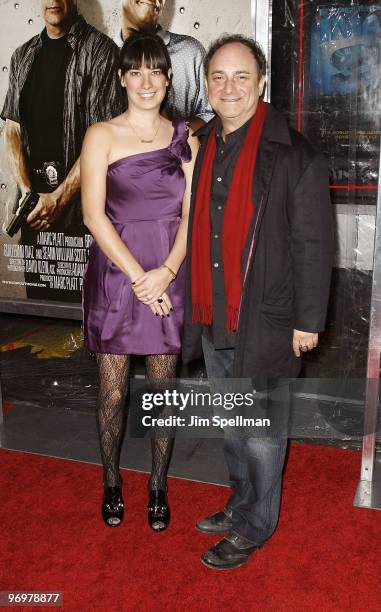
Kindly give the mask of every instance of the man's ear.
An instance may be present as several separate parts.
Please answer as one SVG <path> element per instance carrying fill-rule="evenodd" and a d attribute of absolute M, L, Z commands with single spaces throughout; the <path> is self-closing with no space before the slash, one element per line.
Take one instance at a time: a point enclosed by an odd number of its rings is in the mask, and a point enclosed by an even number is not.
<path fill-rule="evenodd" d="M 262 75 L 259 81 L 259 93 L 260 97 L 263 95 L 267 81 L 267 77 L 263 75 Z"/>

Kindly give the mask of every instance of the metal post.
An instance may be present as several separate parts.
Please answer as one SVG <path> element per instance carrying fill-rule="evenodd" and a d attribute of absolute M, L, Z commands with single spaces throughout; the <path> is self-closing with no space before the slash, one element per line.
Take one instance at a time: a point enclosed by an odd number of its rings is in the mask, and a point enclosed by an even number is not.
<path fill-rule="evenodd" d="M 266 88 L 264 97 L 265 101 L 270 102 L 271 96 L 271 52 L 272 30 L 272 0 L 268 0 L 268 2 L 263 2 L 263 0 L 251 0 L 251 11 L 252 21 L 253 37 L 261 46 L 265 54 L 267 62 L 267 77 Z"/>
<path fill-rule="evenodd" d="M 374 247 L 372 292 L 371 302 L 368 351 L 364 422 L 364 432 L 362 452 L 361 474 L 354 502 L 355 506 L 381 509 L 381 465 L 375 462 L 376 454 L 376 440 L 379 402 L 380 380 L 381 325 L 381 145 L 380 148 L 380 155 L 378 189 L 375 238 Z"/>

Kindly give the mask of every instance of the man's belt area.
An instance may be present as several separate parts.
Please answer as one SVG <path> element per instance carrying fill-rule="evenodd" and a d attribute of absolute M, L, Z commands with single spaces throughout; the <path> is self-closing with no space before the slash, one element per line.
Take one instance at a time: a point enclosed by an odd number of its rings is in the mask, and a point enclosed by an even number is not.
<path fill-rule="evenodd" d="M 36 167 L 33 164 L 30 172 L 31 176 L 30 177 L 34 191 L 42 193 L 48 193 L 54 191 L 64 179 L 64 172 L 63 163 L 56 161 L 47 161 Z"/>

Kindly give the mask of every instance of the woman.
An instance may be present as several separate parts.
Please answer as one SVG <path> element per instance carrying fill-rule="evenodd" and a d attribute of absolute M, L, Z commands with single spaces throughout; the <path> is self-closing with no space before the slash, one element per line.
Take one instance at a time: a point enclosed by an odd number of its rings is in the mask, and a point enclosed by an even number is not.
<path fill-rule="evenodd" d="M 124 511 L 119 464 L 125 419 L 125 400 L 129 378 L 130 354 L 146 355 L 146 368 L 149 381 L 156 384 L 174 377 L 180 349 L 180 336 L 183 319 L 184 270 L 182 265 L 186 251 L 186 240 L 192 171 L 197 149 L 196 138 L 189 138 L 184 120 L 171 122 L 159 113 L 172 75 L 170 60 L 164 43 L 156 35 L 145 33 L 128 38 L 121 51 L 119 76 L 128 96 L 128 111 L 110 121 L 93 125 L 87 131 L 81 156 L 82 196 L 84 221 L 94 238 L 85 275 L 83 299 L 85 341 L 88 349 L 95 353 L 99 369 L 100 385 L 97 406 L 97 420 L 104 474 L 104 495 L 101 515 L 108 526 L 115 527 L 121 523 Z M 167 437 L 152 439 L 152 470 L 149 482 L 148 520 L 152 528 L 158 531 L 165 529 L 169 521 L 166 478 L 173 440 Z"/>

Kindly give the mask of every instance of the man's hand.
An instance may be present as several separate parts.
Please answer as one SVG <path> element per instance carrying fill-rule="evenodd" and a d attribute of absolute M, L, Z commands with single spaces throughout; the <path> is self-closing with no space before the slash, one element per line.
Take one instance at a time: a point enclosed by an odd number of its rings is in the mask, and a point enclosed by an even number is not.
<path fill-rule="evenodd" d="M 62 209 L 61 198 L 55 192 L 49 193 L 39 194 L 40 196 L 39 202 L 27 218 L 27 221 L 31 228 L 38 230 L 45 230 L 49 228 L 53 222 L 57 219 Z"/>
<path fill-rule="evenodd" d="M 293 334 L 293 350 L 296 357 L 300 357 L 302 352 L 306 352 L 311 350 L 318 345 L 318 333 L 306 332 L 294 329 Z"/>
<path fill-rule="evenodd" d="M 32 228 L 36 230 L 47 230 L 59 216 L 65 206 L 69 203 L 71 199 L 80 187 L 80 159 L 78 158 L 74 164 L 66 177 L 58 187 L 51 193 L 47 193 L 39 194 L 40 198 L 38 204 L 28 217 L 27 221 Z"/>

